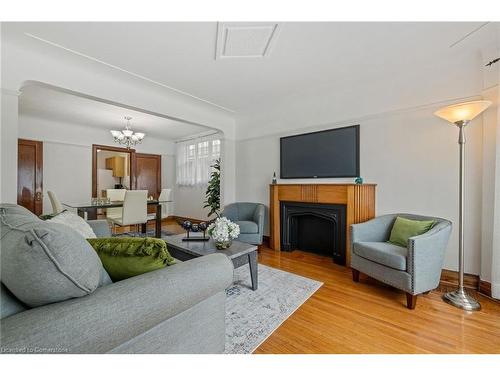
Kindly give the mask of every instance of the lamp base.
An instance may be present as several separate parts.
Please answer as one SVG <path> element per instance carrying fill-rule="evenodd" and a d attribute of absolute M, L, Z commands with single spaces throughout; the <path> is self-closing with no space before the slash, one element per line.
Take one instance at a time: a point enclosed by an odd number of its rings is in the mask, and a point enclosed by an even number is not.
<path fill-rule="evenodd" d="M 463 288 L 460 288 L 452 292 L 445 293 L 442 298 L 445 302 L 454 306 L 462 309 L 468 311 L 476 311 L 481 309 L 480 303 L 476 301 L 473 297 L 469 296 Z"/>

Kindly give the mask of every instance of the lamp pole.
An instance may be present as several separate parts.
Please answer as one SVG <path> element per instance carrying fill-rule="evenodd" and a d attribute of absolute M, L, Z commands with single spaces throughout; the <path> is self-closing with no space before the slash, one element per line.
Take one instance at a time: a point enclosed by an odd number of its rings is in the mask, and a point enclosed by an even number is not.
<path fill-rule="evenodd" d="M 468 311 L 473 311 L 480 310 L 481 306 L 475 299 L 467 294 L 464 287 L 464 233 L 465 217 L 464 213 L 465 207 L 465 145 L 466 141 L 465 134 L 465 127 L 469 124 L 470 120 L 456 121 L 455 123 L 459 129 L 459 136 L 458 140 L 459 148 L 459 282 L 458 289 L 452 292 L 447 293 L 443 295 L 443 300 L 450 304 Z"/>
<path fill-rule="evenodd" d="M 459 149 L 459 282 L 458 289 L 452 292 L 446 293 L 442 297 L 444 301 L 452 305 L 465 310 L 470 311 L 480 310 L 481 306 L 475 299 L 467 294 L 464 287 L 464 238 L 465 216 L 465 145 L 466 141 L 465 136 L 465 128 L 472 120 L 488 108 L 493 102 L 486 100 L 476 100 L 447 106 L 438 110 L 433 114 L 455 125 L 459 128 L 459 135 L 458 139 Z"/>

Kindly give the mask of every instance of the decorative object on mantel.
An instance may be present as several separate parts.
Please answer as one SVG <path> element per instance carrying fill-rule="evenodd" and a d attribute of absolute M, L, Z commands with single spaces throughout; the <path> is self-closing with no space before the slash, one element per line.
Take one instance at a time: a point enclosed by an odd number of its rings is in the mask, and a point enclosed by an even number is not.
<path fill-rule="evenodd" d="M 276 172 L 273 173 L 272 183 L 273 185 L 277 184 Z"/>
<path fill-rule="evenodd" d="M 458 140 L 459 146 L 459 282 L 458 289 L 443 295 L 443 300 L 448 303 L 456 307 L 469 311 L 480 310 L 481 306 L 474 298 L 467 294 L 464 288 L 464 238 L 465 210 L 465 195 L 464 191 L 465 181 L 465 127 L 477 116 L 487 109 L 492 103 L 486 100 L 478 100 L 451 105 L 436 111 L 435 115 L 455 125 L 459 128 L 459 136 Z"/>
<path fill-rule="evenodd" d="M 145 137 L 145 134 L 140 132 L 134 133 L 130 127 L 130 123 L 131 117 L 126 116 L 124 117 L 127 122 L 124 130 L 121 131 L 117 130 L 112 130 L 110 131 L 113 137 L 115 142 L 126 146 L 127 149 L 130 149 L 130 147 L 142 143 L 143 138 Z"/>
<path fill-rule="evenodd" d="M 357 176 L 359 177 L 356 177 L 355 181 L 354 179 L 355 184 L 363 184 L 363 178 L 361 176 Z"/>
<path fill-rule="evenodd" d="M 240 231 L 239 225 L 235 223 L 224 217 L 219 217 L 209 225 L 208 230 L 209 235 L 213 238 L 216 248 L 220 250 L 226 249 L 230 247 L 232 243 L 232 240 L 238 238 Z"/>
<path fill-rule="evenodd" d="M 182 223 L 182 227 L 186 230 L 186 237 L 181 240 L 186 241 L 208 241 L 209 237 L 206 236 L 207 224 L 206 222 L 202 222 L 198 224 L 194 224 L 187 220 Z M 190 237 L 190 232 L 203 232 L 203 236 L 201 238 L 200 236 Z"/>

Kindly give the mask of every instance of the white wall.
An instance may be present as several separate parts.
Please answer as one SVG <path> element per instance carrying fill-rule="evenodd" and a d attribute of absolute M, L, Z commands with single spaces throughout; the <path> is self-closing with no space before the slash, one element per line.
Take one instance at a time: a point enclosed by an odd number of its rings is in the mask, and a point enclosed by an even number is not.
<path fill-rule="evenodd" d="M 298 129 L 292 131 L 250 139 L 238 141 L 236 145 L 236 189 L 238 201 L 255 201 L 269 205 L 269 186 L 274 170 L 279 177 L 279 137 L 287 135 L 360 123 L 360 158 L 361 174 L 366 182 L 377 183 L 376 206 L 377 215 L 398 212 L 406 212 L 443 217 L 452 220 L 455 224 L 446 255 L 445 268 L 456 270 L 458 261 L 457 249 L 458 245 L 458 148 L 458 132 L 456 128 L 435 117 L 432 113 L 440 106 L 427 106 L 401 112 L 380 114 L 370 118 L 366 117 L 358 121 Z M 466 188 L 467 192 L 466 255 L 466 272 L 478 274 L 480 267 L 481 224 L 482 134 L 482 121 L 478 118 L 467 128 L 467 169 Z M 280 182 L 293 182 L 320 183 L 353 181 L 353 179 L 330 179 L 312 180 L 288 180 Z"/>
<path fill-rule="evenodd" d="M 92 194 L 92 144 L 115 145 L 112 141 L 110 135 L 106 130 L 78 125 L 63 123 L 36 117 L 20 115 L 18 132 L 20 138 L 30 139 L 43 141 L 44 156 L 43 185 L 44 191 L 53 190 L 62 202 L 71 202 L 75 203 L 89 201 Z M 173 151 L 174 147 L 172 141 L 146 137 L 141 145 L 134 148 L 139 152 L 158 154 L 162 155 L 162 187 L 173 187 L 175 180 L 175 167 Z M 51 212 L 51 206 L 46 192 L 44 195 L 43 210 L 45 214 Z"/>
<path fill-rule="evenodd" d="M 0 202 L 5 203 L 17 203 L 17 157 L 12 157 L 17 154 L 17 146 L 18 130 L 17 126 L 18 118 L 18 93 L 11 90 L 1 89 L 0 120 L 1 118 L 0 135 L 1 144 L 0 151 Z"/>

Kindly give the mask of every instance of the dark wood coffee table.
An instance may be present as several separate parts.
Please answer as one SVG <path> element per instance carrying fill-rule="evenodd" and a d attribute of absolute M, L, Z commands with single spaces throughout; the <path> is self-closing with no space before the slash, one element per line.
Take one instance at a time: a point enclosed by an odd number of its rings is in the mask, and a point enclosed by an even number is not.
<path fill-rule="evenodd" d="M 225 255 L 233 262 L 234 268 L 237 268 L 249 264 L 252 284 L 252 290 L 257 290 L 258 286 L 258 274 L 257 251 L 257 246 L 237 241 L 233 241 L 231 246 L 227 249 L 223 250 L 217 250 L 212 239 L 208 241 L 182 241 L 186 234 L 180 234 L 172 236 L 164 236 L 163 239 L 167 244 L 169 253 L 175 258 L 184 261 L 209 254 L 220 253 Z"/>

